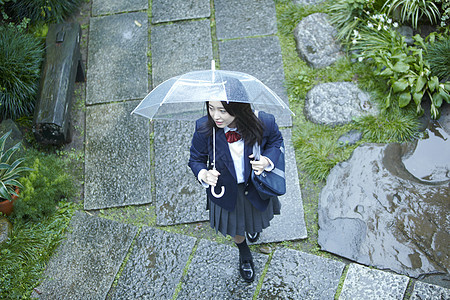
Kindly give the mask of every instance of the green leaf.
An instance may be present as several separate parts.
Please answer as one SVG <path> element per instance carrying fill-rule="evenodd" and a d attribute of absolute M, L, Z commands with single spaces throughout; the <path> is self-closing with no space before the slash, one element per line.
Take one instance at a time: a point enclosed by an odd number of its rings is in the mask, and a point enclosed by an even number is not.
<path fill-rule="evenodd" d="M 446 90 L 441 90 L 439 93 L 440 96 L 448 103 L 450 103 L 450 95 L 446 92 L 444 91 Z"/>
<path fill-rule="evenodd" d="M 392 69 L 393 69 L 393 71 L 401 73 L 404 73 L 408 71 L 410 67 L 409 65 L 404 63 L 401 61 L 398 62 L 394 65 Z"/>
<path fill-rule="evenodd" d="M 433 101 L 435 103 L 436 107 L 440 107 L 441 106 L 443 101 L 443 97 L 439 94 L 436 94 L 435 96 L 434 94 Z"/>
<path fill-rule="evenodd" d="M 388 67 L 386 68 L 381 72 L 379 74 L 380 76 L 384 76 L 388 77 L 394 74 L 393 73 L 393 72 L 391 68 Z"/>
<path fill-rule="evenodd" d="M 435 91 L 439 84 L 439 80 L 437 76 L 433 76 L 428 82 L 428 86 L 431 92 Z"/>
<path fill-rule="evenodd" d="M 414 102 L 418 105 L 421 103 L 423 97 L 423 93 L 419 93 L 415 92 L 417 93 L 413 93 L 413 96 L 412 94 Z"/>
<path fill-rule="evenodd" d="M 409 83 L 407 81 L 403 80 L 399 80 L 395 82 L 394 83 L 392 86 L 395 93 L 401 92 L 405 90 L 409 85 Z"/>
<path fill-rule="evenodd" d="M 411 94 L 408 92 L 404 92 L 406 93 L 401 93 L 399 97 L 399 107 L 404 107 L 408 105 L 411 99 Z"/>
<path fill-rule="evenodd" d="M 425 85 L 426 83 L 426 78 L 424 76 L 420 75 L 417 79 L 416 85 L 415 89 L 417 90 L 415 91 L 421 91 Z"/>

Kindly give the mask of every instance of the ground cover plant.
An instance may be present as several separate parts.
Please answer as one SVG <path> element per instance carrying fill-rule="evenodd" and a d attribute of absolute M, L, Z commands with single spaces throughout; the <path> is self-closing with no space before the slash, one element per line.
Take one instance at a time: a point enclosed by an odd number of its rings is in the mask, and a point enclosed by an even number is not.
<path fill-rule="evenodd" d="M 27 175 L 18 179 L 23 187 L 20 191 L 20 197 L 15 201 L 13 214 L 8 218 L 13 225 L 13 230 L 8 240 L 0 246 L 1 259 L 0 266 L 0 299 L 20 299 L 29 297 L 32 291 L 38 284 L 47 262 L 64 237 L 66 229 L 77 206 L 69 201 L 75 197 L 76 193 L 73 183 L 74 179 L 67 171 L 69 160 L 55 154 L 41 152 L 31 148 L 22 152 L 24 156 L 24 166 L 33 169 Z"/>
<path fill-rule="evenodd" d="M 32 114 L 39 85 L 41 62 L 42 64 L 44 49 L 39 39 L 28 33 L 21 27 L 0 24 L 0 121 L 9 118 L 16 119 L 22 116 Z"/>

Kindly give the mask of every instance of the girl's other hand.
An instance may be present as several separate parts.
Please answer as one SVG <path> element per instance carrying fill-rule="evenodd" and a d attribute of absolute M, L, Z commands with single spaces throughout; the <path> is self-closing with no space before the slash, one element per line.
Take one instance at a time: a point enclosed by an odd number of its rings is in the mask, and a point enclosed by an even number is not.
<path fill-rule="evenodd" d="M 266 167 L 270 165 L 269 161 L 267 157 L 261 155 L 260 158 L 260 160 L 251 160 L 250 162 L 252 166 L 252 168 L 255 172 L 256 175 L 260 175 L 265 169 Z M 248 157 L 251 159 L 255 158 L 254 157 L 254 155 L 252 154 Z"/>

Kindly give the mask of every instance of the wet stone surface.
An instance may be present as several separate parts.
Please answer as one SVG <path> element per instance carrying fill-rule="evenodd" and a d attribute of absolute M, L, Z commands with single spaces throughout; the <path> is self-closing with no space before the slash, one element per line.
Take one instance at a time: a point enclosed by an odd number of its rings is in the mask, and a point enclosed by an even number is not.
<path fill-rule="evenodd" d="M 178 295 L 177 299 L 251 299 L 255 291 L 268 257 L 269 256 L 257 253 L 252 253 L 254 259 L 255 269 L 255 280 L 251 284 L 244 281 L 241 277 L 238 269 L 239 253 L 237 247 L 233 247 L 205 240 L 201 240 L 187 272 L 186 276 L 183 280 L 181 290 Z"/>
<path fill-rule="evenodd" d="M 342 146 L 353 145 L 359 141 L 360 140 L 361 140 L 363 133 L 357 130 L 350 130 L 350 131 L 343 135 L 339 137 L 338 142 L 339 145 Z"/>
<path fill-rule="evenodd" d="M 369 95 L 358 88 L 356 84 L 349 82 L 333 82 L 331 83 L 325 83 L 314 86 L 307 94 L 305 101 L 305 113 L 308 119 L 313 122 L 318 124 L 335 125 L 342 125 L 350 122 L 355 118 L 370 114 L 377 114 L 376 108 L 371 104 Z"/>
<path fill-rule="evenodd" d="M 111 294 L 111 299 L 171 299 L 175 291 L 177 285 L 181 278 L 183 270 L 195 244 L 195 238 L 167 232 L 150 227 L 143 227 L 138 237 L 124 269 L 120 277 L 117 285 Z"/>
<path fill-rule="evenodd" d="M 107 293 L 110 288 L 137 231 L 137 227 L 87 215 L 86 213 L 77 212 L 72 219 L 66 240 L 64 240 L 50 260 L 43 276 L 44 280 L 36 289 L 40 294 L 35 293 L 31 296 L 43 299 L 105 299 Z"/>
<path fill-rule="evenodd" d="M 148 20 L 147 13 L 143 12 L 139 12 L 99 17 L 90 18 L 89 44 L 87 68 L 86 104 L 92 104 L 142 98 L 147 94 L 148 84 L 147 55 L 148 27 Z"/>
<path fill-rule="evenodd" d="M 295 158 L 294 148 L 292 144 L 291 131 L 290 129 L 285 129 L 281 131 L 285 142 L 286 151 L 285 153 L 286 169 L 286 179 L 287 191 L 285 195 L 279 197 L 281 204 L 281 215 L 275 215 L 268 228 L 263 231 L 257 243 L 267 243 L 303 239 L 307 238 L 307 232 L 304 217 L 303 205 L 301 195 Z"/>
<path fill-rule="evenodd" d="M 208 220 L 208 213 L 206 210 L 206 195 L 205 191 L 193 174 L 188 165 L 190 153 L 189 151 L 192 137 L 195 127 L 195 123 L 188 121 L 167 121 L 159 120 L 154 123 L 155 140 L 154 138 L 155 156 L 155 179 L 156 197 L 155 201 L 157 220 L 157 225 L 171 225 L 181 223 L 185 223 Z"/>
<path fill-rule="evenodd" d="M 119 103 L 98 105 L 87 107 L 86 116 L 85 176 L 85 194 L 84 205 L 85 209 L 96 209 L 129 205 L 134 204 L 145 204 L 151 202 L 150 153 L 149 123 L 147 119 L 129 114 L 137 106 L 139 100 Z"/>
<path fill-rule="evenodd" d="M 243 37 L 266 35 L 274 34 L 277 32 L 276 13 L 274 2 L 269 0 L 251 0 L 247 1 L 231 0 L 214 0 L 217 37 L 219 39 L 229 39 Z"/>
<path fill-rule="evenodd" d="M 148 0 L 92 0 L 92 16 L 94 16 L 124 12 L 143 10 L 148 10 Z"/>
<path fill-rule="evenodd" d="M 180 75 L 191 71 L 202 70 L 211 68 L 211 60 L 213 59 L 210 20 L 202 20 L 200 21 L 190 21 L 182 23 L 176 23 L 157 26 L 153 26 L 151 30 L 152 71 L 153 83 L 153 87 L 174 76 Z"/>
<path fill-rule="evenodd" d="M 420 180 L 427 182 L 440 182 L 450 180 L 450 134 L 445 131 L 441 126 L 439 121 L 431 121 L 423 134 L 422 138 L 411 143 L 405 144 L 404 149 L 405 154 L 402 157 L 402 161 L 407 171 Z M 444 116 L 440 119 L 443 124 L 448 116 Z"/>
<path fill-rule="evenodd" d="M 203 18 L 210 17 L 210 0 L 186 0 L 182 1 L 164 0 L 153 0 L 152 3 L 152 23 L 157 23 L 180 20 Z"/>
<path fill-rule="evenodd" d="M 413 300 L 438 299 L 450 299 L 450 289 L 448 289 L 435 285 L 419 281 L 417 281 L 414 286 L 414 289 L 410 299 Z"/>
<path fill-rule="evenodd" d="M 329 22 L 327 14 L 321 13 L 315 13 L 303 18 L 299 23 L 294 30 L 294 36 L 296 41 L 297 49 L 299 56 L 311 66 L 315 68 L 319 68 L 328 66 L 332 64 L 343 55 L 340 44 L 335 40 L 336 30 Z"/>
<path fill-rule="evenodd" d="M 223 70 L 230 70 L 242 72 L 249 74 L 257 78 L 271 89 L 288 105 L 288 100 L 287 93 L 284 84 L 284 74 L 283 65 L 279 40 L 276 36 L 269 36 L 265 37 L 251 38 L 225 41 L 219 42 L 220 62 L 220 68 Z M 274 114 L 279 126 L 292 126 L 292 121 L 289 114 L 280 114 L 273 111 L 267 112 Z"/>
<path fill-rule="evenodd" d="M 356 264 L 351 264 L 347 273 L 339 299 L 345 300 L 358 299 L 397 299 L 402 300 L 409 281 L 408 277 L 373 269 Z"/>
<path fill-rule="evenodd" d="M 401 161 L 402 149 L 399 144 L 378 145 L 368 144 L 357 148 L 349 160 L 335 166 L 328 177 L 326 185 L 322 190 L 319 201 L 319 236 L 318 241 L 322 249 L 342 256 L 363 264 L 383 269 L 390 269 L 398 273 L 414 277 L 427 273 L 448 273 L 450 268 L 448 247 L 450 239 L 448 230 L 450 226 L 448 212 L 450 200 L 449 181 L 441 183 L 428 183 L 417 179 L 407 171 Z"/>
<path fill-rule="evenodd" d="M 275 250 L 258 297 L 260 299 L 334 299 L 339 281 L 345 266 L 344 263 L 297 251 L 285 248 Z"/>

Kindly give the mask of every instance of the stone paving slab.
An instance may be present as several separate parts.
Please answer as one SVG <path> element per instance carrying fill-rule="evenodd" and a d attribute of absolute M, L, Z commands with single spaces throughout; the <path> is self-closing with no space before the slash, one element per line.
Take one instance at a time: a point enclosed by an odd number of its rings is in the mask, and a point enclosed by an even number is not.
<path fill-rule="evenodd" d="M 259 299 L 334 299 L 334 298 L 345 264 L 341 262 L 285 248 L 275 250 L 258 296 Z"/>
<path fill-rule="evenodd" d="M 84 209 L 93 209 L 150 203 L 152 199 L 151 194 L 150 159 L 150 134 L 149 123 L 147 119 L 129 114 L 138 105 L 139 101 L 129 101 L 127 102 L 97 105 L 87 107 L 86 116 L 85 174 L 85 190 Z"/>
<path fill-rule="evenodd" d="M 55 254 L 51 257 L 44 275 L 44 281 L 35 289 L 40 292 L 31 295 L 36 298 L 47 299 L 104 299 L 113 282 L 116 275 L 137 232 L 137 227 L 88 215 L 82 212 L 77 212 L 72 219 L 66 240 L 59 246 Z"/>
<path fill-rule="evenodd" d="M 87 69 L 86 104 L 92 104 L 134 99 L 140 99 L 146 97 L 148 86 L 147 52 L 148 40 L 148 18 L 147 13 L 143 12 L 132 13 L 90 18 L 90 25 Z"/>
<path fill-rule="evenodd" d="M 214 3 L 215 9 L 216 27 L 217 39 L 229 39 L 243 37 L 265 35 L 275 34 L 277 32 L 276 13 L 274 1 L 270 0 L 249 0 L 245 1 L 239 0 L 215 0 Z"/>
<path fill-rule="evenodd" d="M 281 130 L 285 143 L 286 153 L 285 151 L 287 193 L 279 198 L 282 205 L 280 215 L 275 215 L 268 228 L 263 231 L 257 243 L 267 243 L 303 239 L 307 238 L 307 232 L 304 217 L 304 213 L 296 162 L 294 149 L 292 143 L 292 138 L 291 129 L 284 129 Z"/>
<path fill-rule="evenodd" d="M 211 60 L 213 59 L 210 20 L 202 20 L 200 21 L 189 21 L 181 23 L 166 24 L 152 27 L 151 34 L 152 68 L 153 87 L 174 76 L 180 75 L 191 71 L 202 70 L 211 68 Z"/>
<path fill-rule="evenodd" d="M 206 194 L 204 188 L 198 183 L 188 165 L 190 153 L 189 151 L 192 137 L 195 127 L 195 123 L 190 121 L 167 121 L 159 120 L 154 122 L 154 127 L 155 137 L 154 141 L 155 153 L 155 183 L 156 193 L 155 200 L 157 220 L 157 225 L 170 225 L 182 223 L 187 223 L 199 221 L 204 221 L 209 219 L 206 209 Z"/>
<path fill-rule="evenodd" d="M 252 299 L 255 290 L 269 256 L 258 253 L 252 253 L 254 259 L 255 269 L 255 281 L 250 284 L 245 282 L 241 277 L 238 268 L 239 252 L 237 248 L 201 239 L 186 275 L 182 282 L 182 288 L 178 295 L 177 299 Z"/>
<path fill-rule="evenodd" d="M 157 23 L 173 21 L 182 20 L 203 18 L 210 17 L 211 13 L 209 0 L 185 0 L 181 1 L 165 0 L 153 0 L 152 3 L 152 23 Z"/>
<path fill-rule="evenodd" d="M 225 70 L 238 71 L 250 74 L 258 79 L 274 91 L 285 103 L 289 105 L 287 93 L 284 84 L 284 73 L 280 46 L 278 37 L 274 36 L 266 36 L 268 37 L 249 38 L 236 40 L 232 40 L 219 42 L 220 62 L 220 69 Z M 279 126 L 292 126 L 292 121 L 289 114 L 279 115 L 275 114 L 276 119 Z"/>
<path fill-rule="evenodd" d="M 409 280 L 409 278 L 405 276 L 370 268 L 357 264 L 350 264 L 339 299 L 403 299 Z"/>
<path fill-rule="evenodd" d="M 418 280 L 415 284 L 413 292 L 411 297 L 410 300 L 441 299 L 450 299 L 450 289 L 447 289 L 443 287 L 423 282 L 419 281 Z"/>
<path fill-rule="evenodd" d="M 92 9 L 91 7 L 92 16 L 95 16 L 109 14 L 113 14 L 122 12 L 126 12 L 142 10 L 148 10 L 148 0 L 93 0 L 92 3 Z"/>
<path fill-rule="evenodd" d="M 111 299 L 172 299 L 175 290 L 182 276 L 183 270 L 187 262 L 195 244 L 196 239 L 192 237 L 175 234 L 149 227 L 144 227 L 138 237 L 124 269 L 120 277 L 117 285 L 111 294 Z"/>

